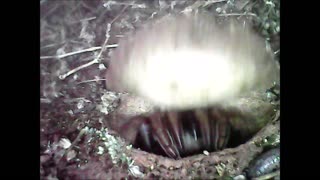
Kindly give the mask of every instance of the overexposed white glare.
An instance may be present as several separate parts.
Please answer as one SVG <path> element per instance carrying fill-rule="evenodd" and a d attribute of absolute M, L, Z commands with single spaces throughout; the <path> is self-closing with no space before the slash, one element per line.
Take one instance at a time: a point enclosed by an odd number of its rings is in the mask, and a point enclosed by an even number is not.
<path fill-rule="evenodd" d="M 240 24 L 226 21 L 223 25 L 216 24 L 211 15 L 199 15 L 194 15 L 165 19 L 159 23 L 151 24 L 134 33 L 129 35 L 127 39 L 121 39 L 119 46 L 113 54 L 110 68 L 107 73 L 107 80 L 109 76 L 109 88 L 113 83 L 115 90 L 120 89 L 147 99 L 158 106 L 166 108 L 191 108 L 205 106 L 212 104 L 222 104 L 227 101 L 231 101 L 254 88 L 264 88 L 264 86 L 269 86 L 269 81 L 279 77 L 273 76 L 277 70 L 275 64 L 270 53 L 266 51 L 264 40 Z"/>
<path fill-rule="evenodd" d="M 130 81 L 133 81 L 140 84 L 138 87 L 140 92 L 157 103 L 169 106 L 177 106 L 173 103 L 181 103 L 185 100 L 184 104 L 192 105 L 196 105 L 203 102 L 206 99 L 213 99 L 217 102 L 226 98 L 230 98 L 237 94 L 239 89 L 237 81 L 244 79 L 243 72 L 242 73 L 244 67 L 238 67 L 227 55 L 227 53 L 223 54 L 221 52 L 213 51 L 209 53 L 203 50 L 185 49 L 172 51 L 168 49 L 167 51 L 162 49 L 161 51 L 150 53 L 147 61 L 140 61 L 140 63 L 133 63 L 128 72 Z M 191 99 L 189 98 L 191 94 L 196 95 L 195 99 Z M 248 70 L 250 68 L 246 67 L 247 75 L 251 75 Z M 214 91 L 208 91 L 208 89 L 214 89 Z"/>

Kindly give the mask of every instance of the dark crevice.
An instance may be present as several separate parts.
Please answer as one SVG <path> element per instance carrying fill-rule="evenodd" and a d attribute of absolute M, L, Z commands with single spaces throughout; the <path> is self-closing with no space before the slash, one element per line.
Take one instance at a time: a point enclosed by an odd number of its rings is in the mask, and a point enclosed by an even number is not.
<path fill-rule="evenodd" d="M 210 149 L 202 148 L 195 150 L 193 148 L 194 146 L 201 145 L 203 139 L 200 132 L 200 128 L 198 123 L 195 123 L 194 118 L 191 113 L 183 113 L 183 120 L 180 124 L 182 128 L 182 134 L 181 139 L 186 141 L 187 138 L 189 138 L 189 143 L 194 144 L 187 147 L 188 148 L 184 147 L 184 151 L 180 154 L 182 158 L 198 154 L 203 154 L 203 151 L 206 150 L 211 153 L 218 150 L 211 148 Z M 152 135 L 152 131 L 147 124 L 143 124 L 140 128 L 133 146 L 144 151 L 163 156 L 168 157 L 164 151 L 156 140 L 156 138 Z M 245 143 L 254 135 L 243 135 L 241 132 L 231 128 L 230 132 L 230 136 L 225 148 L 233 148 Z M 149 145 L 146 144 L 146 135 L 148 136 L 147 139 L 150 140 Z M 169 132 L 172 132 L 172 128 L 169 127 Z M 211 139 L 215 140 L 213 137 Z"/>

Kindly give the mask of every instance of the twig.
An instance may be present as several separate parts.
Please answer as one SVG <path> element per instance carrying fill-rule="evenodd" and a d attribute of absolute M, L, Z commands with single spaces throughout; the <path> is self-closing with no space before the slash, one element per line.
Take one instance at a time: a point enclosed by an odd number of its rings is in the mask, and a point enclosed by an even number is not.
<path fill-rule="evenodd" d="M 94 17 L 85 18 L 80 20 L 81 21 L 89 21 L 95 19 L 96 19 L 95 15 Z"/>
<path fill-rule="evenodd" d="M 66 43 L 64 42 L 60 43 L 56 43 L 45 45 L 41 47 L 40 48 L 40 49 L 44 49 L 56 46 L 62 44 Z"/>
<path fill-rule="evenodd" d="M 231 16 L 252 16 L 257 17 L 257 15 L 253 13 L 230 13 L 226 14 L 220 14 L 217 16 L 222 16 L 226 17 Z"/>
<path fill-rule="evenodd" d="M 64 100 L 65 103 L 70 103 L 74 102 L 81 101 L 81 100 L 87 103 L 91 103 L 91 101 L 83 97 L 78 97 L 80 98 L 76 98 Z"/>
<path fill-rule="evenodd" d="M 224 2 L 228 0 L 211 0 L 209 1 L 198 1 L 189 6 L 185 8 L 183 8 L 185 9 L 181 11 L 182 13 L 185 12 L 191 11 L 195 9 L 197 9 L 202 6 L 203 7 L 205 7 L 212 4 L 217 3 Z"/>
<path fill-rule="evenodd" d="M 57 160 L 58 163 L 61 159 L 62 158 L 73 148 L 83 135 L 87 133 L 89 130 L 89 128 L 87 126 L 82 129 L 80 131 L 78 135 L 75 140 L 74 140 L 69 148 L 64 151 L 63 155 L 59 158 Z"/>
<path fill-rule="evenodd" d="M 89 21 L 96 19 L 96 17 L 94 16 L 92 17 L 86 18 L 75 21 L 70 22 L 70 24 L 75 24 L 80 22 Z"/>
<path fill-rule="evenodd" d="M 203 6 L 203 7 L 207 7 L 206 6 L 216 3 L 225 2 L 228 0 L 210 0 L 206 2 Z"/>
<path fill-rule="evenodd" d="M 108 24 L 106 32 L 106 38 L 100 52 L 97 57 L 93 60 L 76 68 L 71 70 L 65 74 L 59 76 L 60 79 L 63 80 L 70 75 L 82 69 L 92 65 L 100 62 L 100 58 L 102 54 L 102 52 L 104 52 L 107 47 L 108 39 L 109 41 L 110 36 L 109 31 L 110 33 L 112 23 L 117 19 L 118 19 L 123 12 L 127 9 L 128 5 L 126 6 L 125 6 L 119 14 L 109 23 Z"/>
<path fill-rule="evenodd" d="M 112 20 L 110 24 L 111 24 L 120 17 L 125 10 L 130 6 L 127 4 L 116 17 Z"/>
<path fill-rule="evenodd" d="M 89 128 L 87 127 L 86 127 L 82 129 L 81 130 L 76 138 L 72 143 L 72 145 L 68 148 L 70 149 L 75 146 L 78 141 L 79 141 L 82 136 L 88 132 Z"/>
<path fill-rule="evenodd" d="M 60 59 L 70 56 L 82 53 L 94 51 L 102 49 L 102 47 L 100 46 L 96 47 L 93 47 L 86 49 L 81 50 L 68 53 L 56 56 L 40 56 L 40 59 L 51 59 L 53 58 Z M 118 44 L 114 44 L 110 45 L 107 45 L 106 48 L 114 48 L 118 46 Z"/>
<path fill-rule="evenodd" d="M 252 13 L 229 13 L 227 14 L 219 14 L 218 16 L 228 17 L 229 16 L 249 16 L 258 17 L 256 14 Z"/>
<path fill-rule="evenodd" d="M 134 1 L 130 3 L 124 2 L 110 1 L 103 4 L 104 7 L 110 8 L 110 6 L 115 5 L 123 5 L 135 7 L 140 8 L 146 8 L 146 5 L 144 3 L 140 4 L 138 4 Z"/>
<path fill-rule="evenodd" d="M 51 100 L 46 98 L 40 98 L 40 102 L 43 103 L 47 103 L 45 104 L 51 103 Z"/>
<path fill-rule="evenodd" d="M 261 176 L 256 178 L 252 178 L 252 180 L 267 180 L 279 175 L 280 175 L 280 170 L 274 172 Z"/>
<path fill-rule="evenodd" d="M 278 120 L 279 120 L 280 116 L 280 110 L 278 110 L 276 114 L 274 119 L 271 121 L 274 122 Z"/>
<path fill-rule="evenodd" d="M 107 27 L 106 35 L 106 39 L 102 47 L 100 52 L 97 57 L 93 60 L 76 68 L 71 70 L 65 74 L 59 76 L 60 79 L 63 80 L 70 75 L 82 69 L 92 65 L 100 62 L 100 57 L 102 53 L 106 48 L 106 45 L 108 41 L 110 36 L 109 33 L 111 28 L 111 24 L 109 23 Z"/>
<path fill-rule="evenodd" d="M 107 79 L 90 79 L 92 80 L 88 80 L 77 83 L 77 85 L 90 82 L 104 81 Z"/>
<path fill-rule="evenodd" d="M 44 20 L 46 18 L 52 13 L 59 7 L 61 3 L 56 3 L 53 8 L 52 8 L 46 12 L 46 13 L 42 15 L 41 20 Z M 44 3 L 45 2 L 47 1 L 42 1 L 44 2 L 40 4 L 40 5 Z"/>

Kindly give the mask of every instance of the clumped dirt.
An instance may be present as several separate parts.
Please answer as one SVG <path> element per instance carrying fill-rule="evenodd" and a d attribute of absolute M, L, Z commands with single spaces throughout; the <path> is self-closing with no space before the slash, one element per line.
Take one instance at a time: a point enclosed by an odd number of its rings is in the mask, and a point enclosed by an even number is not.
<path fill-rule="evenodd" d="M 141 112 L 149 112 L 153 109 L 152 105 L 138 98 L 125 94 L 107 91 L 105 86 L 104 75 L 108 69 L 108 61 L 113 49 L 117 47 L 117 41 L 128 32 L 138 28 L 146 21 L 185 11 L 207 10 L 218 16 L 217 8 L 226 14 L 231 13 L 242 13 L 244 5 L 248 1 L 234 1 L 237 3 L 231 5 L 224 0 L 218 1 L 174 1 L 156 0 L 148 1 L 144 0 L 130 1 L 100 1 L 96 0 L 86 1 L 50 1 L 42 0 L 40 21 L 41 53 L 40 61 L 41 77 L 40 140 L 40 156 L 41 166 L 40 171 L 41 179 L 130 179 L 150 178 L 163 179 L 185 179 L 189 178 L 216 179 L 223 177 L 233 177 L 242 173 L 253 159 L 263 151 L 264 147 L 256 144 L 264 142 L 266 138 L 274 134 L 279 135 L 279 116 L 271 123 L 263 129 L 252 139 L 238 147 L 217 152 L 192 156 L 177 161 L 138 150 L 133 148 L 110 128 L 112 123 L 112 115 L 119 112 L 131 115 Z M 272 47 L 278 47 L 279 40 L 271 41 Z M 250 20 L 251 16 L 240 16 Z M 228 17 L 223 14 L 222 19 Z M 83 66 L 84 68 L 74 69 Z M 108 32 L 108 23 L 110 28 Z"/>

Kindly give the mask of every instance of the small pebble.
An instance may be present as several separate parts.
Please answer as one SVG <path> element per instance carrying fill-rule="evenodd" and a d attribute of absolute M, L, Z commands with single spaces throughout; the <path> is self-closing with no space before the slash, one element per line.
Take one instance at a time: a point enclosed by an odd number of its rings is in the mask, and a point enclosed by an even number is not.
<path fill-rule="evenodd" d="M 246 180 L 245 176 L 243 175 L 239 175 L 235 177 L 234 176 L 233 180 Z"/>
<path fill-rule="evenodd" d="M 69 148 L 71 145 L 71 143 L 69 139 L 63 138 L 59 141 L 59 146 L 65 149 Z"/>

